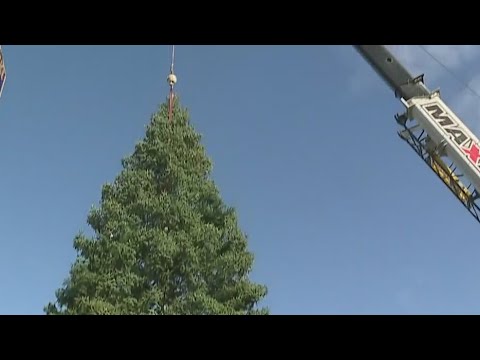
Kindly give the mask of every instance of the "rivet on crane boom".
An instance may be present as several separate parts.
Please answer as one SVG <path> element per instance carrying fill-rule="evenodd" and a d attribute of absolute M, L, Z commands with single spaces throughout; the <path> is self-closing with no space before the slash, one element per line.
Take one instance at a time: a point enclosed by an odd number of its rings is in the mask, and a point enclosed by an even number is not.
<path fill-rule="evenodd" d="M 424 84 L 423 75 L 414 78 L 386 47 L 382 45 L 353 45 L 357 50 L 381 77 L 392 90 L 406 108 L 406 113 L 395 115 L 395 119 L 402 129 L 398 133 L 401 139 L 407 142 L 424 161 L 438 176 L 479 223 L 480 221 L 480 208 L 478 203 L 480 186 L 480 143 L 477 138 L 460 119 L 443 101 L 438 90 L 432 92 Z M 461 181 L 460 177 L 466 180 Z"/>

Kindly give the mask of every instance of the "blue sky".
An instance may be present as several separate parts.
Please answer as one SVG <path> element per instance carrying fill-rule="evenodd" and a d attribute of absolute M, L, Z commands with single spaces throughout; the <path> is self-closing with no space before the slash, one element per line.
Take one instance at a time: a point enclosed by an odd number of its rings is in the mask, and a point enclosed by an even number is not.
<path fill-rule="evenodd" d="M 429 169 L 398 136 L 394 116 L 403 106 L 351 46 L 176 46 L 176 71 L 179 81 L 176 89 L 183 104 L 189 108 L 194 126 L 203 136 L 203 141 L 214 164 L 214 178 L 226 202 L 237 209 L 242 228 L 248 235 L 250 248 L 256 255 L 252 278 L 270 287 L 265 303 L 273 314 L 439 314 L 480 313 L 480 227 Z M 75 257 L 73 238 L 80 230 L 87 230 L 86 217 L 91 206 L 98 203 L 102 184 L 113 180 L 120 169 L 120 159 L 132 152 L 152 114 L 167 95 L 170 46 L 19 46 L 3 45 L 8 80 L 0 102 L 0 160 L 2 164 L 0 215 L 0 314 L 40 314 L 64 280 Z M 480 130 L 480 101 L 417 46 L 390 46 L 414 73 L 425 72 L 429 89 L 440 87 L 445 98 L 477 135 Z M 467 46 L 433 46 L 428 49 L 472 87 L 480 89 L 480 48 Z"/>

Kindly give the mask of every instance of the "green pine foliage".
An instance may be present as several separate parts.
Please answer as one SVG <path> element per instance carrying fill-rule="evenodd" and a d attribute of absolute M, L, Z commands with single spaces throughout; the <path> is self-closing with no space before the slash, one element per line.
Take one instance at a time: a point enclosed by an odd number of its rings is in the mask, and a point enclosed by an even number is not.
<path fill-rule="evenodd" d="M 176 99 L 172 121 L 168 120 L 168 102 L 161 105 L 159 111 L 153 115 L 144 139 L 136 146 L 133 154 L 122 161 L 123 169 L 112 184 L 104 184 L 99 207 L 91 210 L 87 222 L 96 233 L 92 239 L 80 233 L 73 242 L 78 255 L 62 288 L 56 290 L 56 303 L 50 303 L 44 308 L 47 314 L 228 314 L 268 314 L 268 309 L 259 307 L 258 303 L 266 296 L 267 290 L 265 286 L 252 282 L 249 277 L 254 261 L 252 253 L 248 251 L 247 239 L 239 227 L 235 210 L 223 203 L 218 190 L 210 177 L 212 165 L 201 143 L 201 138 L 189 122 L 189 114 Z"/>

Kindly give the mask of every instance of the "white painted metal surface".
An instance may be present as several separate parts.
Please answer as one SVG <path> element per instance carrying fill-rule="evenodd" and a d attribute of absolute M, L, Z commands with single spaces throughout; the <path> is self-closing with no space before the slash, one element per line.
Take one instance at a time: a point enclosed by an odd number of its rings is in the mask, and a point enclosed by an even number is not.
<path fill-rule="evenodd" d="M 429 135 L 440 151 L 444 151 L 455 164 L 468 178 L 477 191 L 480 192 L 480 143 L 478 139 L 456 115 L 443 101 L 440 97 L 439 92 L 434 92 L 428 97 L 419 97 L 413 98 L 406 102 L 403 101 L 408 110 L 409 118 L 417 120 L 420 125 Z"/>

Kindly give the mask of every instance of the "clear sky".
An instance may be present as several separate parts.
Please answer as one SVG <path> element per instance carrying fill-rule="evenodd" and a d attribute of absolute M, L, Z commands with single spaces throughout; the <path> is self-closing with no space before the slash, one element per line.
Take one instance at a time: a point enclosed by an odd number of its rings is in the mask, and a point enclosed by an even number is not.
<path fill-rule="evenodd" d="M 226 202 L 237 209 L 242 228 L 248 234 L 250 247 L 256 258 L 252 278 L 270 287 L 265 303 L 273 314 L 437 314 L 480 313 L 480 226 L 398 135 L 393 115 L 403 110 L 401 103 L 351 46 L 177 46 L 176 55 L 177 90 L 214 163 L 213 176 Z M 131 152 L 159 103 L 166 99 L 170 50 L 169 46 L 2 46 L 7 68 L 6 86 L 0 102 L 0 230 L 0 314 L 43 314 L 43 305 L 55 299 L 54 292 L 62 284 L 75 257 L 72 238 L 81 230 L 88 230 L 85 219 L 92 204 L 98 204 L 102 184 L 113 180 L 120 169 L 120 159 Z M 440 87 L 445 98 L 477 135 L 480 131 L 480 100 L 417 46 L 391 46 L 415 73 L 425 72 L 428 88 Z M 480 86 L 480 47 L 445 46 L 428 48 L 460 78 Z"/>

